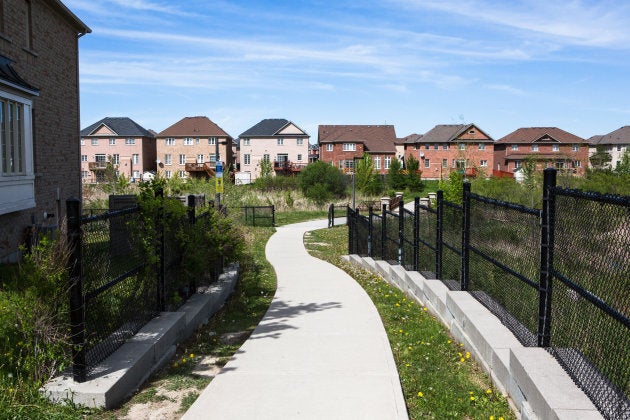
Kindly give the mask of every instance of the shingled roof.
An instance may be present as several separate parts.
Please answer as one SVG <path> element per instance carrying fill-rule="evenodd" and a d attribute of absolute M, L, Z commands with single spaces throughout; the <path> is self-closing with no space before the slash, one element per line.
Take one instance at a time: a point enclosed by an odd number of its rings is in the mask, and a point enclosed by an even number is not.
<path fill-rule="evenodd" d="M 405 144 L 414 144 L 418 143 L 423 136 L 422 134 L 418 134 L 414 133 L 398 140 Z"/>
<path fill-rule="evenodd" d="M 239 138 L 248 137 L 270 137 L 278 135 L 278 133 L 290 124 L 294 125 L 303 132 L 303 130 L 296 125 L 290 121 L 285 119 L 264 119 L 244 132 L 240 134 Z M 308 136 L 305 132 L 304 136 Z M 295 133 L 291 135 L 296 136 Z"/>
<path fill-rule="evenodd" d="M 342 143 L 346 142 L 363 143 L 367 152 L 376 152 L 395 153 L 395 143 L 397 139 L 393 125 L 320 125 L 318 131 L 318 141 L 320 144 L 325 143 Z"/>
<path fill-rule="evenodd" d="M 630 126 L 624 126 L 610 133 L 603 135 L 599 135 L 591 137 L 587 141 L 591 144 L 595 145 L 599 145 L 622 144 L 630 144 Z"/>
<path fill-rule="evenodd" d="M 90 136 L 99 128 L 104 125 L 119 136 L 140 137 L 155 137 L 152 133 L 145 129 L 134 121 L 127 117 L 107 117 L 81 130 L 81 136 Z"/>
<path fill-rule="evenodd" d="M 474 128 L 485 135 L 489 139 L 474 139 L 474 141 L 482 141 L 493 142 L 493 139 L 486 133 L 481 130 L 474 124 L 443 124 L 441 125 L 437 125 L 422 136 L 422 138 L 417 140 L 423 143 L 445 143 L 457 141 L 461 141 L 460 136 L 468 132 L 472 128 Z M 472 139 L 465 138 L 464 141 Z"/>
<path fill-rule="evenodd" d="M 555 127 L 528 127 L 524 128 L 520 128 L 498 140 L 497 143 L 533 143 L 539 141 L 554 141 L 560 143 L 585 143 L 584 139 L 575 135 Z"/>
<path fill-rule="evenodd" d="M 158 137 L 200 137 L 198 136 L 226 137 L 231 140 L 233 138 L 216 124 L 207 117 L 203 116 L 196 116 L 192 117 L 185 117 L 179 121 L 157 134 Z"/>

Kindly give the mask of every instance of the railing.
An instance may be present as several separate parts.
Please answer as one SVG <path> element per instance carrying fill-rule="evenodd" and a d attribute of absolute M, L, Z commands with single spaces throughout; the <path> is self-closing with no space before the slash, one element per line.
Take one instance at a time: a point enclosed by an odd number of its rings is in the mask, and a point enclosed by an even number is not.
<path fill-rule="evenodd" d="M 545 169 L 543 209 L 534 209 L 477 195 L 470 191 L 470 184 L 464 183 L 462 204 L 448 202 L 438 192 L 435 210 L 416 201 L 414 216 L 402 209 L 399 214 L 383 211 L 379 215 L 371 212 L 368 218 L 348 208 L 349 252 L 410 266 L 409 249 L 413 242 L 412 252 L 417 254 L 417 270 L 430 278 L 432 273 L 453 290 L 468 291 L 498 317 L 524 345 L 546 348 L 585 392 L 607 419 L 630 418 L 630 197 L 609 196 L 559 188 L 555 186 L 556 169 Z M 399 257 L 396 262 L 387 246 L 396 242 Z M 388 226 L 397 223 L 401 226 L 398 240 Z M 434 261 L 435 273 L 428 272 Z M 408 228 L 412 217 L 414 229 Z"/>
<path fill-rule="evenodd" d="M 266 226 L 275 227 L 275 206 L 250 206 L 236 207 L 230 208 L 236 211 L 240 211 L 239 215 L 242 222 L 247 225 L 254 226 Z"/>
<path fill-rule="evenodd" d="M 341 217 L 346 216 L 347 212 L 347 208 L 350 204 L 336 204 L 332 203 L 334 204 L 330 204 L 328 212 L 328 227 L 335 227 L 335 217 Z"/>
<path fill-rule="evenodd" d="M 296 163 L 289 161 L 274 161 L 273 166 L 275 171 L 298 172 L 307 166 L 307 163 Z"/>
<path fill-rule="evenodd" d="M 93 171 L 96 170 L 102 170 L 106 169 L 107 165 L 107 162 L 89 162 L 88 165 L 89 170 Z"/>

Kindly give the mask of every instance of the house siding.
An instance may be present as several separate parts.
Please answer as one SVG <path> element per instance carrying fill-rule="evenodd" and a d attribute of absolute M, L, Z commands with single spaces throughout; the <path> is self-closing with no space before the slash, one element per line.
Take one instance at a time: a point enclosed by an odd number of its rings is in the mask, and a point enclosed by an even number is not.
<path fill-rule="evenodd" d="M 197 163 L 197 154 L 204 155 L 204 162 L 210 162 L 210 156 L 215 154 L 216 146 L 208 143 L 209 138 L 215 137 L 219 143 L 219 158 L 225 165 L 225 171 L 233 164 L 232 141 L 225 136 L 205 136 L 201 137 L 192 135 L 188 136 L 161 136 L 156 137 L 156 160 L 161 161 L 157 166 L 158 171 L 163 177 L 167 171 L 171 171 L 173 177 L 181 171 L 185 171 L 185 164 L 180 164 L 179 155 L 185 155 L 185 163 Z M 172 162 L 169 166 L 165 163 L 165 154 L 171 154 Z M 184 140 L 187 137 L 193 139 L 193 145 L 185 145 Z M 173 138 L 175 145 L 166 145 L 166 138 Z M 190 173 L 187 173 L 186 177 L 195 176 Z"/>
<path fill-rule="evenodd" d="M 40 90 L 40 96 L 33 98 L 33 153 L 35 177 L 34 188 L 36 206 L 27 210 L 0 215 L 0 261 L 15 260 L 18 256 L 17 248 L 24 238 L 24 232 L 30 225 L 42 223 L 43 213 L 54 214 L 46 223 L 59 226 L 65 219 L 65 202 L 69 197 L 81 197 L 79 125 L 78 48 L 78 29 L 67 18 L 51 7 L 50 2 L 42 0 L 31 0 L 32 22 L 32 42 L 28 46 L 26 21 L 27 9 L 26 2 L 19 0 L 4 0 L 4 19 L 0 41 L 0 53 L 14 61 L 13 67 L 23 79 Z"/>
<path fill-rule="evenodd" d="M 280 134 L 275 137 L 249 137 L 249 146 L 244 146 L 244 139 L 241 139 L 240 156 L 240 172 L 250 172 L 252 181 L 260 176 L 260 164 L 265 154 L 269 154 L 271 163 L 278 161 L 278 154 L 286 154 L 289 162 L 307 165 L 309 153 L 308 147 L 309 143 L 309 137 L 304 137 L 304 133 L 298 129 L 297 131 L 284 129 L 284 134 Z M 250 163 L 245 165 L 245 155 L 249 155 L 250 159 Z M 283 139 L 283 145 L 277 144 L 279 138 Z M 298 138 L 302 139 L 302 145 L 297 144 Z M 301 155 L 301 160 L 298 160 L 298 155 Z M 292 124 L 286 128 L 293 126 Z"/>

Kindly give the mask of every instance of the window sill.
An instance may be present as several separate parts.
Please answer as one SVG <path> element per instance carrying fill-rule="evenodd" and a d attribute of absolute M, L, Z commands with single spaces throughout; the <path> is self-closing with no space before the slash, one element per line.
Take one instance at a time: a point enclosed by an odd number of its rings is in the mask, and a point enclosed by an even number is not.
<path fill-rule="evenodd" d="M 22 177 L 0 178 L 0 215 L 28 209 L 36 207 L 34 191 L 34 176 L 24 176 Z"/>
<path fill-rule="evenodd" d="M 39 55 L 38 53 L 33 50 L 26 47 L 23 47 L 22 50 L 31 55 L 34 57 L 38 57 Z"/>

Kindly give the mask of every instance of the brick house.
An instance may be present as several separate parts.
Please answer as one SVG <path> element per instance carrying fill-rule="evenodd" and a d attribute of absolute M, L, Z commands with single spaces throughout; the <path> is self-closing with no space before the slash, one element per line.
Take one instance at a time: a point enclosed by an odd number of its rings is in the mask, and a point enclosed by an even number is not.
<path fill-rule="evenodd" d="M 426 133 L 422 135 L 414 134 L 405 137 L 405 160 L 412 156 L 419 161 L 423 179 L 439 179 L 448 177 L 451 171 L 462 171 L 468 176 L 491 175 L 494 159 L 494 140 L 474 124 L 458 124 L 454 125 L 437 125 Z"/>
<path fill-rule="evenodd" d="M 133 181 L 140 180 L 143 173 L 147 171 L 152 171 L 156 169 L 156 152 L 155 135 L 150 132 L 129 118 L 125 117 L 107 117 L 81 130 L 81 175 L 83 182 L 98 182 L 103 180 L 104 171 L 108 161 L 112 163 L 118 175 L 122 175 Z"/>
<path fill-rule="evenodd" d="M 232 137 L 208 118 L 204 116 L 197 116 L 193 117 L 186 117 L 157 134 L 156 139 L 157 161 L 157 169 L 160 174 L 167 178 L 178 176 L 182 178 L 193 177 L 213 177 L 215 173 L 216 155 L 218 148 L 219 160 L 224 163 L 224 171 L 228 172 L 234 163 L 233 156 Z"/>
<path fill-rule="evenodd" d="M 56 229 L 64 220 L 66 199 L 81 196 L 79 130 L 80 132 L 78 68 L 78 38 L 92 31 L 59 0 L 5 0 L 0 3 L 0 117 L 3 122 L 0 144 L 0 261 L 16 261 L 19 257 L 18 245 L 23 242 L 33 227 L 50 230 Z"/>
<path fill-rule="evenodd" d="M 497 170 L 513 172 L 522 166 L 524 159 L 535 159 L 537 169 L 541 170 L 547 167 L 552 167 L 578 175 L 583 175 L 588 161 L 589 145 L 585 140 L 575 135 L 555 127 L 528 127 L 520 128 L 498 140 L 495 145 L 495 164 Z"/>
<path fill-rule="evenodd" d="M 320 160 L 336 166 L 345 172 L 353 172 L 355 160 L 361 158 L 364 152 L 369 154 L 373 160 L 377 171 L 381 174 L 386 174 L 393 159 L 396 159 L 396 144 L 397 139 L 393 125 L 320 125 L 318 129 L 318 142 L 320 150 Z"/>
<path fill-rule="evenodd" d="M 264 119 L 239 135 L 240 147 L 240 172 L 249 174 L 251 182 L 260 176 L 260 162 L 265 160 L 271 163 L 275 174 L 283 174 L 287 175 L 299 173 L 308 163 L 309 155 L 309 135 L 294 123 L 285 119 Z"/>
<path fill-rule="evenodd" d="M 623 156 L 626 151 L 630 151 L 630 126 L 625 126 L 607 134 L 594 136 L 588 139 L 589 147 L 589 157 L 593 155 L 597 150 L 597 147 L 601 147 L 605 152 L 609 153 L 612 159 L 610 163 L 610 168 L 613 169 L 617 167 L 621 162 Z M 589 160 L 589 166 L 591 166 Z"/>

